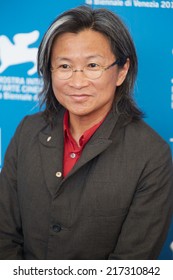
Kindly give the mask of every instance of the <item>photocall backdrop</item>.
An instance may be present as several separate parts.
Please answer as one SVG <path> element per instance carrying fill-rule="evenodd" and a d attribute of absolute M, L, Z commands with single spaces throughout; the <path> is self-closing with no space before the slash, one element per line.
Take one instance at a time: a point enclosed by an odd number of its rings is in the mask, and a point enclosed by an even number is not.
<path fill-rule="evenodd" d="M 55 17 L 64 11 L 82 4 L 90 5 L 94 8 L 98 8 L 105 7 L 117 13 L 126 24 L 134 40 L 136 46 L 139 62 L 139 71 L 135 91 L 135 99 L 140 108 L 144 111 L 146 116 L 145 121 L 155 129 L 169 144 L 173 153 L 173 1 L 135 0 L 88 0 L 84 1 L 76 0 L 61 1 L 55 0 L 30 0 L 28 1 L 18 0 L 1 1 L 0 24 L 0 168 L 2 167 L 5 153 L 8 144 L 17 126 L 25 115 L 36 113 L 39 109 L 37 96 L 42 86 L 42 81 L 38 78 L 37 73 L 36 57 L 39 44 L 44 33 Z M 168 236 L 159 258 L 160 259 L 173 259 L 173 221 Z"/>

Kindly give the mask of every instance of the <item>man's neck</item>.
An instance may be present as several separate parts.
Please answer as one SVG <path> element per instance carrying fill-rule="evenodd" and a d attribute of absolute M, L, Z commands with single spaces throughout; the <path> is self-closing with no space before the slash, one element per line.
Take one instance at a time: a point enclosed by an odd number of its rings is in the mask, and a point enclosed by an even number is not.
<path fill-rule="evenodd" d="M 98 116 L 93 119 L 92 117 L 92 119 L 88 116 L 77 116 L 69 113 L 69 126 L 72 137 L 74 138 L 78 145 L 79 145 L 79 140 L 80 138 L 84 133 L 86 131 L 103 120 L 107 114 L 107 113 L 103 115 Z"/>

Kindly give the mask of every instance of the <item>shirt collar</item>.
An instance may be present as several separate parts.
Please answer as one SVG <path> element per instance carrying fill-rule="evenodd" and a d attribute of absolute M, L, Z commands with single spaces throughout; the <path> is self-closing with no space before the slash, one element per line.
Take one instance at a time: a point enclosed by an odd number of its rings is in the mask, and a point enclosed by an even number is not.
<path fill-rule="evenodd" d="M 85 131 L 81 136 L 79 140 L 79 144 L 82 149 L 84 146 L 89 140 L 94 133 L 102 123 L 104 121 L 105 117 L 101 120 L 101 121 Z M 76 146 L 77 144 L 75 140 L 73 138 L 70 131 L 69 126 L 69 113 L 66 109 L 66 111 L 64 115 L 64 121 L 63 125 L 64 129 L 64 136 L 68 138 L 71 142 L 72 144 Z"/>

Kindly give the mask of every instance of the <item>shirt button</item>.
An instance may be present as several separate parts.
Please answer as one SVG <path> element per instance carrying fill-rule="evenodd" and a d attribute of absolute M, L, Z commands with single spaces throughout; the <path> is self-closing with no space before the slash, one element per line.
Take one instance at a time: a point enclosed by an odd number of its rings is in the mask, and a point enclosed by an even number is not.
<path fill-rule="evenodd" d="M 56 172 L 56 177 L 61 177 L 62 175 L 62 173 L 60 172 Z"/>
<path fill-rule="evenodd" d="M 55 224 L 57 225 L 53 225 L 52 228 L 54 232 L 60 232 L 61 230 L 62 229 L 60 224 Z"/>
<path fill-rule="evenodd" d="M 71 153 L 70 156 L 71 158 L 75 158 L 76 156 L 76 154 L 75 153 Z"/>

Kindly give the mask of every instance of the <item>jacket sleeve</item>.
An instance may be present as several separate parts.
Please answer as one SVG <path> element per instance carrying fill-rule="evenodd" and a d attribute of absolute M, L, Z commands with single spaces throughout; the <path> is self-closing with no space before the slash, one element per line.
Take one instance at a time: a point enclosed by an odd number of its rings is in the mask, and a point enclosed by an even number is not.
<path fill-rule="evenodd" d="M 20 136 L 20 132 L 23 122 L 22 122 L 17 129 L 15 134 L 10 143 L 7 150 L 4 162 L 4 166 L 0 174 L 0 259 L 11 259 L 16 260 L 23 259 L 22 253 L 23 249 L 23 242 L 22 229 L 20 215 L 20 211 L 18 202 L 17 191 L 17 161 L 18 147 L 18 143 Z"/>
<path fill-rule="evenodd" d="M 157 259 L 166 238 L 172 215 L 173 203 L 173 175 L 172 160 L 170 150 L 167 143 L 154 147 L 151 154 L 139 179 L 135 194 L 134 194 L 128 214 L 124 223 L 115 249 L 113 253 L 109 255 L 109 259 L 115 259 L 120 260 L 129 259 Z"/>

